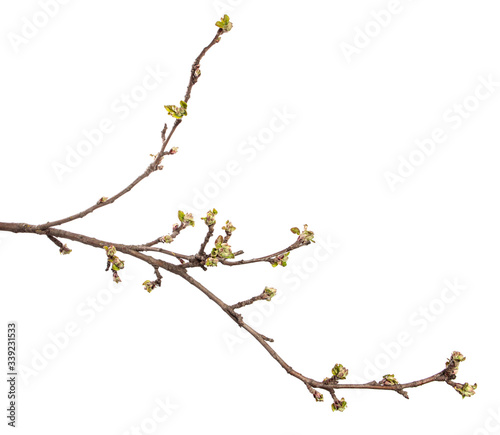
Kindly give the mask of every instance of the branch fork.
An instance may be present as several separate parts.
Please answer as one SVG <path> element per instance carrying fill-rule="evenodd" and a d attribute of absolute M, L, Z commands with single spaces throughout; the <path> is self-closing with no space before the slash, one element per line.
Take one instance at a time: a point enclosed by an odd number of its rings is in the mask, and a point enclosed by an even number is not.
<path fill-rule="evenodd" d="M 370 389 L 394 391 L 408 399 L 407 389 L 421 386 L 433 382 L 443 382 L 449 385 L 464 398 L 473 396 L 478 385 L 466 383 L 461 384 L 454 381 L 458 372 L 459 364 L 466 359 L 460 352 L 453 352 L 447 361 L 444 369 L 430 377 L 407 383 L 400 384 L 393 374 L 384 375 L 382 380 L 359 384 L 351 384 L 343 383 L 349 371 L 339 363 L 333 367 L 331 377 L 318 381 L 303 375 L 291 367 L 270 345 L 274 340 L 254 330 L 236 310 L 261 301 L 270 301 L 276 294 L 276 288 L 266 286 L 260 294 L 229 306 L 189 274 L 187 269 L 200 268 L 205 271 L 220 264 L 224 266 L 238 266 L 256 263 L 268 263 L 275 267 L 286 267 L 292 251 L 314 243 L 314 234 L 305 224 L 303 230 L 293 227 L 290 231 L 298 237 L 291 245 L 274 253 L 251 259 L 235 260 L 235 257 L 243 254 L 242 249 L 233 253 L 229 242 L 236 229 L 228 219 L 222 228 L 224 235 L 217 236 L 212 249 L 206 253 L 207 247 L 215 232 L 217 209 L 209 210 L 203 219 L 208 228 L 198 250 L 193 254 L 183 254 L 157 247 L 157 244 L 172 244 L 178 235 L 188 227 L 195 226 L 195 219 L 192 214 L 182 211 L 178 211 L 179 222 L 173 225 L 171 233 L 139 245 L 130 245 L 102 240 L 56 228 L 71 221 L 84 218 L 98 209 L 108 206 L 126 194 L 152 173 L 163 169 L 162 163 L 164 156 L 177 154 L 177 147 L 167 149 L 174 133 L 187 115 L 187 106 L 190 99 L 193 86 L 197 83 L 201 75 L 200 63 L 207 51 L 221 40 L 221 36 L 233 28 L 228 16 L 224 15 L 216 24 L 218 29 L 213 39 L 201 52 L 192 64 L 190 77 L 184 99 L 180 101 L 180 106 L 169 105 L 165 107 L 169 115 L 176 118 L 168 134 L 166 122 L 161 131 L 161 147 L 143 173 L 137 177 L 127 186 L 112 197 L 101 197 L 96 203 L 80 212 L 64 218 L 36 225 L 0 222 L 0 231 L 9 231 L 15 233 L 27 233 L 45 236 L 58 247 L 60 253 L 66 255 L 73 252 L 58 239 L 70 240 L 105 250 L 106 256 L 106 271 L 111 270 L 115 282 L 121 282 L 118 274 L 125 266 L 125 262 L 117 256 L 118 252 L 131 256 L 152 266 L 156 279 L 144 281 L 143 286 L 148 293 L 161 286 L 163 278 L 160 269 L 177 275 L 199 290 L 215 303 L 239 326 L 251 334 L 255 339 L 287 373 L 304 383 L 309 392 L 317 402 L 324 402 L 324 395 L 319 390 L 326 391 L 332 398 L 331 410 L 343 412 L 347 405 L 345 398 L 337 398 L 336 389 Z M 144 252 L 175 258 L 181 264 L 173 264 L 161 258 L 156 258 Z"/>

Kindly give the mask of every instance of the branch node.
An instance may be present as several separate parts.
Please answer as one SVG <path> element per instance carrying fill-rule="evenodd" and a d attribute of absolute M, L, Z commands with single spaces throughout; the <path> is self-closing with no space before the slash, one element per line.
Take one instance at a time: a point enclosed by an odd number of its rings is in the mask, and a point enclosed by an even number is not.
<path fill-rule="evenodd" d="M 263 340 L 267 341 L 268 342 L 274 342 L 274 339 L 268 337 L 264 335 L 259 333 L 259 334 Z"/>
<path fill-rule="evenodd" d="M 73 251 L 70 249 L 69 249 L 67 245 L 61 242 L 56 238 L 50 235 L 46 235 L 49 239 L 50 240 L 59 247 L 59 250 L 60 254 L 65 255 L 69 254 Z"/>
<path fill-rule="evenodd" d="M 166 139 L 165 136 L 167 129 L 167 125 L 165 122 L 163 129 L 162 128 L 161 134 L 162 144 L 164 143 Z"/>

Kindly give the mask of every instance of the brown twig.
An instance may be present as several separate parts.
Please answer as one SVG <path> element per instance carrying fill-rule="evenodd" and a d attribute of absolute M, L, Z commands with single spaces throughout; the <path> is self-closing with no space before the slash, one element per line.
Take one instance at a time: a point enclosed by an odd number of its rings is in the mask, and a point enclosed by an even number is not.
<path fill-rule="evenodd" d="M 211 42 L 205 47 L 195 60 L 191 68 L 191 72 L 187 89 L 183 100 L 187 103 L 191 96 L 191 92 L 194 85 L 198 80 L 199 76 L 196 71 L 199 71 L 200 65 L 201 60 L 212 46 L 219 42 L 221 35 L 224 33 L 222 29 L 219 28 L 215 36 Z"/>
<path fill-rule="evenodd" d="M 172 256 L 179 259 L 190 260 L 194 257 L 193 256 L 181 254 L 161 248 L 144 245 L 128 245 L 129 248 L 136 251 L 151 252 L 157 252 Z"/>
<path fill-rule="evenodd" d="M 267 296 L 265 292 L 264 292 L 259 295 L 251 298 L 247 300 L 239 302 L 233 305 L 231 305 L 232 310 L 244 307 L 254 303 L 254 302 L 264 300 L 268 297 Z"/>
<path fill-rule="evenodd" d="M 198 255 L 201 256 L 204 254 L 205 254 L 205 249 L 210 239 L 213 235 L 214 231 L 214 226 L 216 225 L 209 225 L 206 227 L 208 227 L 206 235 L 202 243 L 198 252 Z"/>
<path fill-rule="evenodd" d="M 80 212 L 65 218 L 45 223 L 46 224 L 37 225 L 37 229 L 44 230 L 51 227 L 58 226 L 71 221 L 85 217 L 97 209 L 111 204 L 134 188 L 137 184 L 154 172 L 159 169 L 159 165 L 163 157 L 169 154 L 165 150 L 172 136 L 182 120 L 176 119 L 170 132 L 167 138 L 164 139 L 166 131 L 166 123 L 162 131 L 162 145 L 154 160 L 146 169 L 142 174 L 138 176 L 135 180 L 122 190 L 105 201 L 98 203 Z M 210 48 L 218 42 L 223 30 L 219 28 L 215 36 L 208 46 L 204 48 L 195 60 L 191 69 L 191 74 L 189 83 L 184 100 L 187 103 L 190 98 L 192 89 L 198 78 L 196 71 L 199 67 L 201 60 Z"/>
<path fill-rule="evenodd" d="M 230 261 L 232 260 L 219 260 L 219 262 L 227 266 L 235 266 L 248 264 L 260 262 L 272 262 L 273 259 L 278 256 L 307 245 L 311 243 L 308 241 L 301 242 L 297 241 L 288 247 L 277 252 L 276 253 L 257 258 L 246 260 Z"/>
<path fill-rule="evenodd" d="M 173 225 L 173 232 L 168 235 L 170 239 L 170 243 L 179 235 L 181 231 L 185 229 L 188 225 L 184 222 L 181 222 L 181 223 Z M 139 246 L 150 247 L 155 245 L 159 243 L 164 243 L 167 236 L 160 236 L 152 241 L 144 244 L 142 245 L 136 245 Z"/>

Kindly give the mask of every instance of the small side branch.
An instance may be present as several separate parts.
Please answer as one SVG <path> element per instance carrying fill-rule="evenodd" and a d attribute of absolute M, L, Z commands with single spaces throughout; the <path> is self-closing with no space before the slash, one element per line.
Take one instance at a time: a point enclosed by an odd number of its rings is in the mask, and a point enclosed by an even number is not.
<path fill-rule="evenodd" d="M 50 240 L 59 247 L 59 252 L 64 255 L 68 254 L 72 252 L 72 250 L 68 248 L 69 247 L 58 240 L 58 239 L 50 235 L 47 235 L 48 239 Z"/>
<path fill-rule="evenodd" d="M 260 262 L 266 262 L 273 263 L 276 257 L 277 257 L 291 251 L 310 244 L 310 241 L 299 242 L 297 241 L 288 247 L 277 252 L 272 254 L 257 258 L 246 260 L 239 260 L 235 261 L 227 260 L 220 260 L 220 264 L 221 263 L 227 266 L 235 266 L 248 264 Z"/>
<path fill-rule="evenodd" d="M 172 256 L 179 259 L 190 260 L 194 257 L 191 256 L 182 254 L 171 251 L 156 247 L 154 247 L 146 245 L 130 245 L 129 248 L 136 251 L 144 251 L 157 252 L 171 256 Z"/>
<path fill-rule="evenodd" d="M 259 334 L 262 339 L 268 342 L 274 342 L 274 339 L 268 337 L 262 334 Z"/>
<path fill-rule="evenodd" d="M 151 293 L 151 291 L 157 287 L 161 287 L 161 281 L 163 277 L 162 276 L 159 271 L 159 267 L 155 265 L 154 266 L 154 271 L 157 278 L 157 279 L 153 281 L 147 280 L 143 283 L 144 287 L 144 289 L 150 293 Z"/>
<path fill-rule="evenodd" d="M 162 141 L 162 145 L 154 160 L 141 175 L 138 176 L 135 180 L 122 190 L 113 196 L 103 201 L 99 200 L 96 204 L 76 214 L 60 219 L 36 226 L 38 230 L 45 230 L 52 227 L 61 225 L 68 222 L 85 217 L 97 209 L 111 204 L 134 188 L 137 184 L 154 172 L 160 169 L 160 164 L 163 157 L 171 152 L 165 151 L 168 144 L 172 136 L 182 120 L 177 118 L 168 136 L 165 139 L 166 131 L 166 123 L 161 133 Z M 190 98 L 192 89 L 194 85 L 197 81 L 201 73 L 199 69 L 201 60 L 212 46 L 219 42 L 221 36 L 224 32 L 220 27 L 214 38 L 201 52 L 195 60 L 191 69 L 191 73 L 189 82 L 184 100 L 187 103 Z"/>
<path fill-rule="evenodd" d="M 202 243 L 198 252 L 198 255 L 201 256 L 204 254 L 205 254 L 205 249 L 210 239 L 213 235 L 214 233 L 214 224 L 210 225 L 207 225 L 208 228 L 207 233 Z"/>
<path fill-rule="evenodd" d="M 173 229 L 171 233 L 167 235 L 163 236 L 157 238 L 152 241 L 142 245 L 136 245 L 141 246 L 150 247 L 155 245 L 159 243 L 166 243 L 168 244 L 173 242 L 176 237 L 180 234 L 180 232 L 189 226 L 194 226 L 194 221 L 193 217 L 191 213 L 185 213 L 179 210 L 178 215 L 180 222 L 173 225 Z"/>
<path fill-rule="evenodd" d="M 267 299 L 268 295 L 264 292 L 257 296 L 256 296 L 244 301 L 242 301 L 231 306 L 232 310 L 244 307 L 254 303 L 254 302 L 263 300 Z"/>

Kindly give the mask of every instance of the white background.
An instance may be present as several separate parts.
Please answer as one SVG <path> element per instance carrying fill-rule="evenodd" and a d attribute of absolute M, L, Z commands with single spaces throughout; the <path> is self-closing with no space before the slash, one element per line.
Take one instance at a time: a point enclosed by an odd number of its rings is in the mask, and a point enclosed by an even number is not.
<path fill-rule="evenodd" d="M 473 97 L 482 79 L 500 81 L 498 6 L 497 1 L 402 1 L 384 29 L 375 23 L 374 14 L 389 7 L 389 1 L 147 1 L 69 1 L 19 46 L 10 42 L 36 17 L 43 23 L 43 10 L 36 0 L 2 4 L 0 13 L 2 66 L 0 86 L 2 118 L 0 172 L 1 221 L 37 224 L 71 215 L 120 190 L 145 169 L 160 146 L 162 123 L 172 124 L 162 105 L 177 104 L 184 94 L 192 61 L 213 37 L 224 3 L 235 27 L 205 56 L 185 119 L 171 141 L 180 153 L 165 160 L 165 170 L 152 175 L 119 201 L 63 228 L 117 243 L 144 243 L 169 232 L 180 207 L 196 213 L 198 223 L 181 234 L 171 248 L 192 254 L 204 236 L 203 214 L 213 206 L 219 210 L 218 228 L 229 218 L 237 228 L 232 240 L 233 250 L 244 249 L 248 258 L 282 249 L 295 240 L 288 228 L 308 223 L 319 243 L 291 253 L 288 267 L 273 269 L 267 264 L 193 271 L 193 275 L 230 304 L 257 294 L 267 285 L 276 287 L 281 297 L 241 310 L 259 331 L 275 339 L 275 349 L 298 371 L 321 381 L 337 362 L 346 365 L 351 380 L 368 381 L 392 372 L 403 383 L 438 373 L 454 349 L 465 355 L 457 381 L 478 383 L 477 396 L 464 400 L 447 385 L 435 383 L 409 391 L 410 401 L 390 392 L 339 390 L 348 403 L 346 413 L 331 413 L 329 397 L 317 404 L 301 382 L 289 376 L 253 339 L 238 336 L 238 327 L 199 291 L 165 272 L 163 286 L 149 295 L 140 284 L 155 277 L 151 268 L 128 256 L 121 286 L 111 285 L 103 252 L 71 241 L 72 255 L 61 257 L 56 246 L 42 236 L 0 234 L 1 328 L 11 319 L 18 323 L 19 365 L 33 371 L 19 379 L 18 434 L 109 434 L 140 433 L 273 433 L 285 435 L 311 433 L 435 433 L 482 434 L 500 430 L 498 390 L 498 306 L 500 245 L 498 83 L 482 102 Z M 392 190 L 386 172 L 398 173 L 399 159 L 418 155 L 416 140 L 428 139 L 437 127 L 448 137 Z M 59 180 L 54 169 L 103 119 L 110 119 L 114 129 Z M 138 90 L 150 68 L 168 73 L 153 91 Z M 294 115 L 282 131 L 268 135 L 276 110 Z M 119 112 L 125 93 L 142 97 L 133 110 Z M 454 121 L 442 117 L 465 102 L 472 109 Z M 172 404 L 167 420 L 156 422 L 158 401 Z M 195 207 L 196 191 L 210 194 L 207 206 Z M 340 46 L 354 45 L 357 34 L 358 52 L 347 57 Z M 221 173 L 234 160 L 240 173 L 228 176 Z M 68 324 L 77 327 L 76 337 L 62 338 Z M 459 283 L 459 296 L 446 289 L 446 282 Z M 260 137 L 253 153 L 248 137 Z M 373 34 L 365 42 L 356 28 Z M 50 337 L 60 337 L 58 349 Z M 209 174 L 218 174 L 218 185 Z"/>

